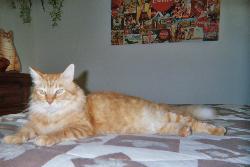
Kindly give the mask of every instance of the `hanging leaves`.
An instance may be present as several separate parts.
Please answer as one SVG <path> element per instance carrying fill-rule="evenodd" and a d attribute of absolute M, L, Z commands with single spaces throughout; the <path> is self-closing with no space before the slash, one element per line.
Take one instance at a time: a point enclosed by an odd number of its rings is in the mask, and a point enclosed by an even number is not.
<path fill-rule="evenodd" d="M 44 12 L 46 12 L 46 10 L 45 6 L 47 5 L 49 9 L 49 13 L 51 18 L 52 24 L 53 27 L 58 25 L 58 21 L 60 21 L 62 16 L 62 12 L 63 2 L 65 0 L 47 0 L 47 4 L 45 4 L 45 0 L 40 0 Z M 20 17 L 23 21 L 23 23 L 30 23 L 32 19 L 31 16 L 32 4 L 32 0 L 11 0 L 10 3 L 12 4 L 10 4 L 13 9 L 17 9 L 18 8 L 20 12 Z"/>
<path fill-rule="evenodd" d="M 48 3 L 51 7 L 52 5 L 52 11 L 50 11 L 50 15 L 52 20 L 52 25 L 53 27 L 58 25 L 58 21 L 62 20 L 61 19 L 62 12 L 63 2 L 65 0 L 48 0 Z"/>
<path fill-rule="evenodd" d="M 20 7 L 19 5 L 20 12 L 20 16 L 23 20 L 23 23 L 30 23 L 31 21 L 31 8 L 32 4 L 31 1 L 27 0 L 18 0 Z"/>

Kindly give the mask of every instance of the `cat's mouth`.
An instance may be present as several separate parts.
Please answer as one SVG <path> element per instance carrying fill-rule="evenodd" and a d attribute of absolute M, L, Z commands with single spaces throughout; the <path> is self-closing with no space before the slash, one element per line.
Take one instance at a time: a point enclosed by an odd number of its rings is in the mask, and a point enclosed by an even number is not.
<path fill-rule="evenodd" d="M 47 112 L 54 113 L 62 109 L 63 107 L 61 105 L 54 102 L 55 103 L 48 104 L 50 103 L 46 103 L 44 107 Z"/>
<path fill-rule="evenodd" d="M 30 111 L 45 113 L 49 113 L 51 114 L 61 112 L 63 111 L 68 108 L 66 106 L 70 105 L 70 104 L 66 102 L 68 101 L 54 101 L 54 102 L 50 104 L 45 101 L 39 102 L 32 102 L 30 107 Z"/>

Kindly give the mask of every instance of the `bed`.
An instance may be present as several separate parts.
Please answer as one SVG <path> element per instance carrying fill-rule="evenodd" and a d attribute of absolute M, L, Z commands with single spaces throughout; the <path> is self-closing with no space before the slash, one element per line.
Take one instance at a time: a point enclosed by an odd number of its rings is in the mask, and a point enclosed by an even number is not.
<path fill-rule="evenodd" d="M 10 145 L 0 142 L 0 167 L 89 167 L 233 167 L 250 166 L 250 106 L 222 105 L 209 105 L 218 111 L 218 117 L 214 120 L 209 121 L 215 124 L 227 127 L 229 133 L 225 136 L 212 136 L 204 134 L 195 134 L 184 138 L 176 136 L 144 135 L 111 135 L 99 136 L 73 141 L 66 141 L 51 147 L 41 147 L 34 145 L 32 141 L 21 145 Z M 8 115 L 0 117 L 0 138 L 2 139 L 4 135 L 13 133 L 27 121 L 27 113 L 19 113 L 21 114 Z"/>

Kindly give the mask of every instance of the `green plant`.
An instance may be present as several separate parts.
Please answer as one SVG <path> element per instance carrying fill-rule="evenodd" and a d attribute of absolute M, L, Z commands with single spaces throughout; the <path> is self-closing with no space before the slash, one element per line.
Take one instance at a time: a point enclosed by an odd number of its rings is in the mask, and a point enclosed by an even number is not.
<path fill-rule="evenodd" d="M 53 27 L 58 25 L 58 21 L 60 21 L 62 16 L 62 12 L 63 2 L 65 0 L 39 0 L 41 1 L 41 5 L 45 13 L 46 11 L 46 7 L 48 7 L 50 16 L 51 17 L 52 25 Z M 32 1 L 32 0 L 11 0 L 11 4 L 12 8 L 17 9 L 17 7 L 20 11 L 20 16 L 23 21 L 23 23 L 30 23 L 32 19 L 31 17 Z M 37 0 L 34 0 L 35 1 Z"/>

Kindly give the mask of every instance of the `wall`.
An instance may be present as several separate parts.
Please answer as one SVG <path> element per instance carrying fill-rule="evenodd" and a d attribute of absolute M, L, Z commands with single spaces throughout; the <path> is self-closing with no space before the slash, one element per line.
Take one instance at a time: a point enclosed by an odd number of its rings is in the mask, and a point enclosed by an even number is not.
<path fill-rule="evenodd" d="M 19 33 L 21 40 L 25 40 L 29 30 L 33 36 L 25 44 L 16 42 L 21 52 L 25 53 L 29 49 L 34 55 L 31 60 L 27 56 L 22 58 L 27 70 L 26 65 L 35 66 L 48 72 L 62 71 L 68 64 L 73 63 L 76 65 L 76 76 L 81 75 L 83 71 L 87 72 L 87 88 L 92 91 L 99 90 L 109 90 L 118 91 L 137 96 L 141 96 L 158 102 L 179 103 L 215 103 L 238 104 L 250 104 L 250 82 L 249 73 L 250 69 L 249 32 L 249 21 L 248 23 L 250 4 L 248 0 L 223 0 L 221 10 L 220 38 L 218 42 L 197 42 L 144 45 L 114 46 L 110 46 L 110 0 L 95 0 L 87 1 L 75 0 L 73 4 L 71 1 L 64 1 L 64 14 L 59 26 L 55 28 L 51 28 L 48 15 L 44 15 L 39 3 L 34 4 L 35 9 L 33 12 L 34 18 L 31 27 L 26 27 L 18 23 L 13 23 L 9 21 L 0 22 L 0 27 L 3 25 L 16 30 L 16 39 Z M 5 18 L 11 16 L 1 13 L 0 18 Z M 28 46 L 34 42 L 32 49 Z"/>
<path fill-rule="evenodd" d="M 247 104 L 250 104 L 250 96 L 249 98 L 250 94 L 250 73 L 249 75 L 250 67 L 250 46 L 249 48 L 250 44 L 250 23 L 248 23 L 248 30 L 247 39 L 248 37 L 247 46 L 248 50 L 247 55 L 247 61 L 246 59 L 247 63 L 247 68 L 248 66 L 247 73 L 247 82 L 248 84 L 247 91 L 246 91 L 248 95 L 247 100 Z M 248 18 L 250 18 L 250 10 L 249 12 L 250 6 L 250 1 L 248 1 L 247 6 L 246 4 L 248 10 L 247 14 L 248 13 L 247 19 Z"/>

